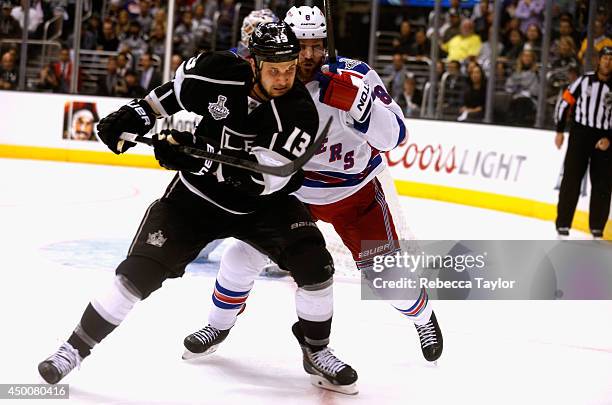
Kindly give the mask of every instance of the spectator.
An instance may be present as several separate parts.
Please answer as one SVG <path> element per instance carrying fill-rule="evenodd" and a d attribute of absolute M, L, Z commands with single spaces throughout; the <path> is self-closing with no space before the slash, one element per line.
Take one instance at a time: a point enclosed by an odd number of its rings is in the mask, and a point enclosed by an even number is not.
<path fill-rule="evenodd" d="M 118 50 L 119 46 L 119 40 L 118 40 L 113 22 L 111 20 L 107 20 L 103 23 L 102 34 L 99 39 L 97 49 L 105 51 L 110 51 L 114 52 Z"/>
<path fill-rule="evenodd" d="M 235 8 L 235 0 L 222 0 L 218 22 L 217 39 L 217 45 L 218 49 L 228 49 L 235 45 L 231 44 L 231 40 Z"/>
<path fill-rule="evenodd" d="M 136 17 L 136 21 L 138 21 L 141 27 L 143 32 L 146 33 L 150 32 L 153 22 L 153 16 L 151 12 L 151 3 L 147 0 L 140 0 L 139 3 L 140 8 L 138 17 Z"/>
<path fill-rule="evenodd" d="M 579 63 L 577 57 L 575 44 L 573 40 L 570 36 L 565 36 L 560 38 L 558 44 L 557 53 L 553 57 L 551 65 L 552 69 L 564 69 L 570 66 L 578 67 Z"/>
<path fill-rule="evenodd" d="M 37 37 L 37 31 L 39 27 L 44 20 L 44 14 L 41 1 L 31 1 L 30 6 L 28 18 L 28 35 L 31 37 Z M 13 8 L 11 12 L 11 16 L 16 20 L 17 20 L 22 30 L 24 29 L 24 12 L 23 8 L 24 8 L 26 4 L 25 0 L 21 0 L 21 5 Z"/>
<path fill-rule="evenodd" d="M 450 15 L 452 10 L 457 12 L 458 17 L 470 18 L 470 11 L 467 9 L 461 9 L 461 0 L 451 0 L 449 3 L 449 7 L 446 11 L 442 12 L 440 19 L 442 26 L 449 24 L 451 16 Z M 427 36 L 430 37 L 433 33 L 433 25 L 435 14 L 433 9 L 429 14 L 428 20 L 429 22 L 429 27 L 427 31 Z"/>
<path fill-rule="evenodd" d="M 193 18 L 191 11 L 185 11 L 182 16 L 181 23 L 175 28 L 173 41 L 177 51 L 185 58 L 193 56 L 196 46 L 196 42 Z"/>
<path fill-rule="evenodd" d="M 446 81 L 446 89 L 451 90 L 457 90 L 465 84 L 465 78 L 462 74 L 461 69 L 461 65 L 457 60 L 452 60 L 447 63 L 446 70 L 448 74 Z"/>
<path fill-rule="evenodd" d="M 507 62 L 514 62 L 518 57 L 522 51 L 524 46 L 522 33 L 519 30 L 515 29 L 510 31 L 508 36 L 509 42 L 508 46 L 506 46 L 501 54 L 502 57 L 501 60 Z"/>
<path fill-rule="evenodd" d="M 72 63 L 70 59 L 70 49 L 66 47 L 62 47 L 59 56 L 59 60 L 53 64 L 54 72 L 59 81 L 58 91 L 64 93 L 69 93 L 71 87 L 72 67 Z M 80 90 L 80 83 L 81 81 L 79 76 L 78 86 L 78 90 Z"/>
<path fill-rule="evenodd" d="M 116 21 L 122 8 L 122 0 L 110 0 L 108 4 L 108 9 L 106 12 L 106 17 L 111 19 L 114 21 Z M 128 15 L 128 20 L 129 18 L 129 13 Z"/>
<path fill-rule="evenodd" d="M 468 83 L 463 93 L 462 101 L 462 105 L 459 110 L 461 114 L 458 118 L 459 121 L 478 121 L 483 120 L 486 101 L 486 89 L 487 87 L 485 75 L 480 65 L 476 64 L 469 72 L 469 78 Z"/>
<path fill-rule="evenodd" d="M 461 16 L 459 10 L 455 8 L 451 8 L 448 12 L 448 23 L 444 24 L 440 29 L 440 38 L 441 42 L 445 43 L 461 32 Z"/>
<path fill-rule="evenodd" d="M 505 87 L 506 92 L 512 94 L 512 100 L 509 107 L 509 121 L 521 125 L 533 125 L 535 113 L 539 79 L 537 74 L 535 54 L 529 47 L 525 47 L 518 60 L 515 72 L 507 79 Z"/>
<path fill-rule="evenodd" d="M 117 71 L 118 75 L 122 78 L 124 78 L 128 70 L 130 70 L 132 66 L 131 59 L 131 58 L 128 53 L 124 52 L 117 54 Z"/>
<path fill-rule="evenodd" d="M 490 3 L 489 0 L 481 0 L 480 2 L 475 4 L 472 11 L 471 20 L 475 21 L 479 18 L 487 15 L 488 14 L 493 13 L 493 4 Z"/>
<path fill-rule="evenodd" d="M 149 52 L 163 59 L 165 55 L 165 29 L 163 25 L 155 23 L 152 28 L 148 45 Z"/>
<path fill-rule="evenodd" d="M 81 33 L 80 45 L 80 49 L 88 50 L 92 50 L 96 49 L 97 44 L 96 43 L 96 39 L 94 34 L 88 29 L 83 29 L 79 32 Z M 67 44 L 74 44 L 74 33 L 71 33 L 67 39 Z"/>
<path fill-rule="evenodd" d="M 495 76 L 495 87 L 496 91 L 503 91 L 505 88 L 505 83 L 508 77 L 506 66 L 503 62 L 499 61 L 496 63 Z"/>
<path fill-rule="evenodd" d="M 124 79 L 121 84 L 117 88 L 117 95 L 124 97 L 133 98 L 143 98 L 146 94 L 146 90 L 139 85 L 137 73 L 132 70 L 126 72 Z"/>
<path fill-rule="evenodd" d="M 165 9 L 161 8 L 154 14 L 154 18 L 153 25 L 159 25 L 163 26 L 165 32 L 166 28 L 167 18 L 167 13 Z"/>
<path fill-rule="evenodd" d="M 403 87 L 402 91 L 398 96 L 394 98 L 402 110 L 405 117 L 420 117 L 420 112 L 422 100 L 422 92 L 417 88 L 415 79 L 413 75 L 407 72 L 403 81 Z"/>
<path fill-rule="evenodd" d="M 431 54 L 431 45 L 430 41 L 427 37 L 424 28 L 419 28 L 415 34 L 415 39 L 413 44 L 410 50 L 409 55 L 419 58 L 429 58 Z"/>
<path fill-rule="evenodd" d="M 593 43 L 594 51 L 594 55 L 601 51 L 604 47 L 608 46 L 612 46 L 612 39 L 611 39 L 605 35 L 604 24 L 598 19 L 596 19 L 593 24 L 593 36 L 594 40 Z M 587 38 L 585 38 L 582 43 L 580 49 L 578 53 L 578 58 L 583 64 L 587 48 Z"/>
<path fill-rule="evenodd" d="M 102 29 L 100 17 L 96 14 L 93 14 L 87 21 L 87 28 L 92 34 L 94 38 L 94 41 L 95 45 L 93 49 L 96 49 L 98 43 L 101 38 L 102 34 Z"/>
<path fill-rule="evenodd" d="M 119 39 L 122 40 L 128 36 L 129 36 L 130 22 L 129 14 L 127 10 L 121 9 L 118 13 L 116 24 L 116 34 Z"/>
<path fill-rule="evenodd" d="M 173 78 L 178 68 L 183 62 L 183 61 L 182 57 L 178 54 L 173 54 L 171 58 L 171 64 L 170 68 L 171 72 L 170 73 Z"/>
<path fill-rule="evenodd" d="M 128 51 L 137 59 L 144 53 L 146 52 L 148 46 L 141 32 L 140 22 L 135 21 L 129 22 L 129 35 L 124 38 L 120 43 L 119 48 L 120 52 L 124 52 Z"/>
<path fill-rule="evenodd" d="M 558 48 L 560 40 L 565 37 L 570 37 L 575 44 L 577 43 L 573 27 L 571 20 L 569 20 L 564 18 L 559 21 L 559 37 L 554 40 L 553 41 L 550 47 L 550 57 L 558 53 Z"/>
<path fill-rule="evenodd" d="M 529 25 L 534 24 L 540 29 L 542 24 L 544 5 L 545 7 L 545 0 L 519 0 L 515 13 L 515 17 L 520 20 L 520 30 L 525 34 Z"/>
<path fill-rule="evenodd" d="M 444 63 L 440 60 L 439 59 L 436 63 L 436 73 L 438 76 L 438 80 L 440 80 L 442 76 L 445 72 L 445 67 Z"/>
<path fill-rule="evenodd" d="M 384 71 L 384 74 L 390 78 L 387 87 L 391 92 L 391 97 L 395 99 L 401 95 L 403 91 L 403 83 L 406 77 L 406 69 L 404 65 L 404 59 L 403 55 L 399 53 L 395 53 L 393 56 L 393 60 L 391 65 L 387 66 Z"/>
<path fill-rule="evenodd" d="M 122 79 L 118 73 L 117 58 L 113 56 L 110 56 L 107 61 L 106 70 L 106 74 L 104 75 L 98 76 L 97 83 L 97 94 L 101 96 L 117 96 L 117 87 L 119 86 Z"/>
<path fill-rule="evenodd" d="M 474 23 L 474 29 L 475 33 L 479 35 L 483 39 L 488 38 L 489 30 L 489 17 L 493 10 L 488 0 L 480 0 L 482 1 L 474 6 L 474 11 L 472 15 L 472 20 Z"/>
<path fill-rule="evenodd" d="M 466 19 L 461 22 L 461 33 L 455 36 L 449 41 L 441 45 L 441 48 L 448 53 L 448 60 L 453 61 L 458 61 L 460 62 L 471 56 L 476 57 L 479 53 L 482 45 L 480 37 L 473 32 L 473 21 Z"/>
<path fill-rule="evenodd" d="M 516 18 L 512 18 L 508 20 L 505 32 L 508 33 L 513 30 L 519 30 L 520 32 L 520 20 Z M 521 30 L 521 34 L 523 34 L 522 32 Z"/>
<path fill-rule="evenodd" d="M 19 23 L 11 14 L 12 7 L 11 2 L 7 0 L 2 2 L 1 6 L 2 8 L 2 13 L 0 16 L 0 38 L 17 38 L 21 36 L 21 28 Z"/>
<path fill-rule="evenodd" d="M 141 87 L 145 89 L 148 94 L 151 91 L 162 84 L 162 79 L 161 75 L 153 64 L 153 60 L 150 53 L 145 53 L 141 56 L 140 61 L 141 73 L 139 82 Z"/>
<path fill-rule="evenodd" d="M 193 18 L 195 37 L 196 35 L 196 42 L 204 41 L 210 44 L 210 37 L 213 28 L 212 24 L 212 20 L 206 16 L 205 11 L 204 5 L 200 3 L 196 3 L 194 7 Z"/>
<path fill-rule="evenodd" d="M 537 25 L 533 24 L 530 24 L 527 29 L 525 37 L 526 37 L 525 46 L 529 45 L 536 55 L 536 59 L 540 60 L 541 54 L 541 32 Z"/>
<path fill-rule="evenodd" d="M 37 85 L 37 88 L 42 91 L 51 92 L 58 92 L 60 87 L 59 79 L 56 74 L 52 63 L 47 64 L 49 65 L 43 67 L 39 73 L 39 81 Z"/>
<path fill-rule="evenodd" d="M 512 0 L 508 1 L 504 0 L 502 4 L 502 8 L 503 8 L 505 13 L 511 18 L 509 19 L 514 19 L 518 2 L 518 0 Z"/>
<path fill-rule="evenodd" d="M 18 72 L 15 65 L 15 58 L 11 52 L 5 52 L 2 56 L 1 60 L 0 73 L 0 90 L 13 90 L 17 89 L 18 81 Z"/>
<path fill-rule="evenodd" d="M 214 17 L 215 12 L 218 11 L 218 2 L 215 0 L 203 0 L 203 3 L 205 7 L 205 17 L 212 21 Z"/>
<path fill-rule="evenodd" d="M 413 35 L 412 36 L 410 21 L 405 20 L 400 23 L 400 37 L 393 39 L 392 44 L 394 53 L 399 53 L 403 55 L 408 55 L 412 46 L 414 42 Z"/>
<path fill-rule="evenodd" d="M 491 45 L 492 33 L 492 28 L 493 27 L 489 28 L 489 33 L 487 37 L 488 39 L 483 43 L 477 58 L 478 65 L 479 64 L 485 72 L 488 72 L 490 65 L 490 61 L 492 54 L 493 49 Z M 498 41 L 497 48 L 498 55 L 501 55 L 503 53 L 504 47 L 502 43 Z"/>

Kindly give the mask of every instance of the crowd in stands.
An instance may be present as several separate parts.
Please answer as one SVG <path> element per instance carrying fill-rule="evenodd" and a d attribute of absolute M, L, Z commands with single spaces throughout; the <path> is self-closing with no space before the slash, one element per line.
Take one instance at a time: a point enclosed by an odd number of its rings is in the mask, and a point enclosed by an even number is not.
<path fill-rule="evenodd" d="M 79 72 L 79 91 L 84 91 L 80 83 L 87 78 L 96 82 L 97 87 L 89 92 L 113 96 L 140 97 L 160 82 L 166 45 L 167 3 L 160 0 L 110 0 L 102 4 L 94 0 L 91 16 L 84 21 L 81 30 L 80 46 L 83 51 L 107 51 L 106 76 L 87 77 L 83 72 Z M 172 72 L 187 58 L 211 47 L 214 15 L 218 13 L 216 49 L 227 49 L 232 46 L 231 42 L 235 4 L 234 0 L 178 0 L 175 4 L 175 17 L 172 41 Z M 71 83 L 74 35 L 73 31 L 74 17 L 74 4 L 69 8 L 67 0 L 31 0 L 28 28 L 29 39 L 43 39 L 43 23 L 60 14 L 62 23 L 61 49 L 40 71 L 34 90 L 54 92 L 69 92 Z M 12 0 L 1 0 L 2 14 L 0 18 L 0 40 L 13 39 L 11 44 L 4 40 L 0 45 L 0 54 L 2 58 L 2 67 L 0 71 L 0 88 L 5 89 L 16 89 L 18 80 L 15 66 L 19 51 L 23 27 L 23 7 Z M 28 58 L 36 57 L 40 50 L 30 44 Z"/>
<path fill-rule="evenodd" d="M 542 62 L 542 45 L 545 5 L 545 0 L 503 0 L 498 44 L 492 45 L 493 2 L 483 0 L 472 8 L 463 7 L 459 0 L 450 0 L 450 7 L 442 11 L 438 33 L 440 56 L 443 61 L 436 66 L 438 74 L 447 92 L 460 91 L 453 112 L 459 120 L 482 120 L 486 102 L 486 86 L 489 76 L 493 47 L 497 48 L 498 57 L 493 80 L 498 94 L 504 96 L 502 104 L 509 113 L 495 119 L 525 125 L 533 125 L 540 85 L 539 69 Z M 553 8 L 551 42 L 549 49 L 547 96 L 555 95 L 565 86 L 582 73 L 585 64 L 587 41 L 588 4 L 580 0 L 554 1 Z M 393 60 L 384 72 L 391 95 L 403 106 L 406 116 L 417 116 L 421 114 L 420 102 L 424 88 L 414 88 L 414 73 L 404 65 L 405 61 L 429 60 L 431 53 L 431 41 L 434 30 L 434 16 L 433 11 L 424 16 L 412 13 L 398 25 L 397 37 L 393 41 Z M 595 55 L 602 47 L 612 45 L 612 27 L 609 16 L 612 8 L 600 1 L 594 24 L 594 41 Z"/>
<path fill-rule="evenodd" d="M 511 114 L 496 119 L 529 125 L 533 123 L 539 88 L 545 0 L 503 0 L 498 44 L 492 44 L 493 1 L 482 0 L 472 8 L 463 7 L 460 0 L 450 0 L 450 7 L 442 10 L 438 32 L 440 61 L 436 62 L 436 71 L 448 94 L 459 94 L 450 110 L 459 120 L 480 120 L 484 117 L 487 81 L 494 80 L 496 90 L 507 98 L 503 103 Z M 92 78 L 82 71 L 77 74 L 79 91 L 111 96 L 141 97 L 162 81 L 162 63 L 166 49 L 167 3 L 157 0 L 93 0 L 91 14 L 82 25 L 80 43 L 83 50 L 106 52 L 104 73 Z M 420 116 L 423 107 L 424 84 L 407 65 L 405 61 L 430 61 L 435 14 L 431 10 L 420 16 L 411 10 L 409 17 L 397 22 L 397 35 L 392 44 L 394 56 L 391 63 L 382 73 L 392 96 L 402 107 L 407 116 Z M 227 49 L 237 44 L 231 43 L 236 0 L 177 0 L 174 20 L 171 73 L 185 60 L 203 50 L 210 49 L 214 40 L 216 49 Z M 553 12 L 553 30 L 549 53 L 548 94 L 554 94 L 582 73 L 586 56 L 586 35 L 588 8 L 585 0 L 554 1 Z M 31 0 L 28 27 L 29 38 L 43 38 L 43 24 L 58 15 L 63 25 L 61 39 L 63 47 L 40 71 L 32 90 L 69 93 L 72 79 L 74 4 L 65 0 Z M 18 0 L 1 0 L 0 39 L 20 39 L 23 31 L 23 3 Z M 7 43 L 0 43 L 0 89 L 16 89 L 18 82 L 19 42 Z M 612 30 L 605 2 L 600 2 L 594 26 L 595 51 L 612 44 Z M 498 55 L 494 78 L 490 79 L 491 55 L 495 47 Z M 82 83 L 88 79 L 95 87 L 86 88 Z M 213 33 L 213 21 L 216 15 L 217 27 Z M 27 56 L 38 52 L 34 48 Z"/>

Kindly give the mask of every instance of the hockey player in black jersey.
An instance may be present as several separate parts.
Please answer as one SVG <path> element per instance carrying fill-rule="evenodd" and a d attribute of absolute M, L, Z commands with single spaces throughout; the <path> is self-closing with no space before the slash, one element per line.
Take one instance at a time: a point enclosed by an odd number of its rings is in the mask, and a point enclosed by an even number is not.
<path fill-rule="evenodd" d="M 119 325 L 137 302 L 143 300 L 160 287 L 165 279 L 183 276 L 186 267 L 206 244 L 215 239 L 233 236 L 246 242 L 268 255 L 291 273 L 298 286 L 296 293 L 297 324 L 314 371 L 324 375 L 331 384 L 342 387 L 353 387 L 358 377 L 353 369 L 333 355 L 328 347 L 333 309 L 332 288 L 333 263 L 322 236 L 307 210 L 291 193 L 299 187 L 302 179 L 299 172 L 288 179 L 263 175 L 184 155 L 177 150 L 176 145 L 187 145 L 215 153 L 232 154 L 270 165 L 283 164 L 300 156 L 315 138 L 318 130 L 318 116 L 314 105 L 304 86 L 295 79 L 299 42 L 289 27 L 282 22 L 259 24 L 248 45 L 253 58 L 247 62 L 231 52 L 204 53 L 189 60 L 179 67 L 174 80 L 155 89 L 144 100 L 134 100 L 100 121 L 97 134 L 114 153 L 123 153 L 134 144 L 119 139 L 122 132 L 144 135 L 151 129 L 156 118 L 165 117 L 184 109 L 204 117 L 194 133 L 163 131 L 153 139 L 155 155 L 161 166 L 179 171 L 163 195 L 148 208 L 130 247 L 126 259 L 116 268 L 116 276 L 108 289 L 90 302 L 70 337 L 57 351 L 37 366 L 41 376 L 49 383 L 56 384 L 90 354 L 91 350 Z M 221 297 L 234 304 L 240 301 L 242 292 L 227 286 L 217 286 Z M 224 336 L 218 335 L 212 338 L 223 340 Z"/>

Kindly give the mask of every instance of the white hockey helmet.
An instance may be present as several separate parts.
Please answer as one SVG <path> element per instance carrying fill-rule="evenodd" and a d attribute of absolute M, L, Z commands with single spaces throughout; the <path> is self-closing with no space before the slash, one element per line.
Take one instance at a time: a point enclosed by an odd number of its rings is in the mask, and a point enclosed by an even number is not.
<path fill-rule="evenodd" d="M 255 10 L 245 17 L 241 29 L 241 43 L 246 47 L 248 47 L 249 39 L 251 35 L 257 26 L 261 23 L 271 22 L 275 22 L 279 21 L 278 17 L 269 9 L 262 9 L 258 10 Z"/>
<path fill-rule="evenodd" d="M 297 7 L 293 6 L 287 13 L 284 21 L 292 28 L 298 39 L 323 39 L 327 38 L 327 30 L 325 17 L 322 11 L 316 6 L 312 7 L 306 6 Z"/>

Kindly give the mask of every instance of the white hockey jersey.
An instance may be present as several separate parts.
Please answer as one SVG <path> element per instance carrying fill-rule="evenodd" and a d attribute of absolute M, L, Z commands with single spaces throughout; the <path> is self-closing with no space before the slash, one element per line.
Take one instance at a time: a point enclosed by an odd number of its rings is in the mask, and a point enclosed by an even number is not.
<path fill-rule="evenodd" d="M 368 82 L 373 93 L 374 100 L 370 116 L 363 124 L 356 123 L 347 112 L 329 106 L 319 101 L 319 82 L 315 80 L 305 84 L 316 105 L 319 116 L 319 128 L 322 128 L 329 117 L 333 116 L 333 122 L 326 140 L 320 149 L 304 167 L 305 179 L 301 188 L 295 193 L 302 202 L 318 205 L 329 204 L 343 199 L 355 193 L 384 169 L 384 163 L 379 151 L 391 150 L 402 142 L 406 134 L 406 130 L 401 109 L 388 94 L 382 81 L 376 72 L 365 63 L 347 58 L 338 58 L 338 73 L 347 72 Z"/>

